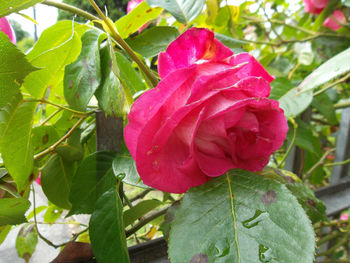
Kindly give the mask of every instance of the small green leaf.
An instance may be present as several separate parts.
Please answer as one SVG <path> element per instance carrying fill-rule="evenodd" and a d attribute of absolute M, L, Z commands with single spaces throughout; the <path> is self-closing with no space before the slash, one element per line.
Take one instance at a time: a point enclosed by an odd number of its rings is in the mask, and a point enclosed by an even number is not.
<path fill-rule="evenodd" d="M 1 108 L 11 101 L 12 98 L 17 94 L 22 83 L 26 75 L 33 71 L 38 70 L 30 64 L 25 57 L 25 55 L 17 49 L 15 45 L 10 42 L 8 37 L 0 30 L 0 108 Z"/>
<path fill-rule="evenodd" d="M 69 194 L 71 186 L 72 179 L 74 174 L 74 163 L 65 160 L 59 155 L 54 155 L 46 164 L 42 171 L 41 176 L 41 180 L 42 188 L 47 198 L 53 203 L 61 208 L 70 209 L 71 205 L 69 201 Z"/>
<path fill-rule="evenodd" d="M 12 227 L 11 225 L 2 225 L 4 226 L 0 226 L 0 245 L 4 242 L 6 238 Z"/>
<path fill-rule="evenodd" d="M 69 162 L 76 161 L 80 161 L 83 159 L 84 155 L 84 150 L 80 142 L 81 135 L 81 131 L 80 129 L 76 129 L 69 138 L 67 143 L 56 148 L 56 152 L 66 161 Z"/>
<path fill-rule="evenodd" d="M 216 33 L 215 34 L 215 38 L 217 39 L 232 50 L 233 50 L 235 54 L 245 52 L 243 49 L 243 46 L 248 43 L 246 41 L 238 40 L 228 36 L 222 34 Z"/>
<path fill-rule="evenodd" d="M 207 10 L 207 16 L 206 23 L 208 24 L 212 24 L 214 22 L 217 15 L 220 7 L 219 5 L 219 1 L 215 0 L 206 0 Z"/>
<path fill-rule="evenodd" d="M 290 90 L 294 88 L 294 85 L 286 78 L 282 77 L 278 77 L 272 81 L 271 84 L 271 92 L 269 98 L 271 99 L 278 100 Z"/>
<path fill-rule="evenodd" d="M 137 171 L 135 162 L 131 156 L 123 155 L 119 156 L 117 156 L 113 161 L 113 169 L 114 175 L 118 177 L 122 175 L 122 181 L 127 184 L 143 188 L 149 188 L 149 187 L 143 184 L 141 179 Z"/>
<path fill-rule="evenodd" d="M 34 149 L 35 152 L 39 152 L 45 149 L 53 144 L 60 139 L 56 129 L 52 126 L 41 125 L 43 126 L 34 127 L 32 130 L 32 142 Z"/>
<path fill-rule="evenodd" d="M 297 262 L 308 263 L 313 261 L 315 249 L 315 237 L 311 223 L 304 211 L 296 199 L 284 185 L 270 179 L 266 179 L 250 172 L 239 170 L 232 170 L 228 174 L 213 179 L 204 185 L 190 189 L 185 195 L 177 212 L 171 229 L 169 247 L 169 255 L 172 263 L 193 262 L 228 262 L 240 263 L 275 262 L 293 263 Z M 184 240 L 185 236 L 190 238 Z"/>
<path fill-rule="evenodd" d="M 108 151 L 99 151 L 101 152 L 96 152 L 90 155 L 85 159 L 81 163 L 73 178 L 69 199 L 72 205 L 72 209 L 69 214 L 79 214 L 83 213 L 90 214 L 93 212 L 97 199 L 110 188 L 116 185 L 116 180 L 114 174 L 113 175 L 112 162 L 116 155 L 116 153 Z"/>
<path fill-rule="evenodd" d="M 140 202 L 136 205 L 129 209 L 124 212 L 123 217 L 124 227 L 126 227 L 133 223 L 135 221 L 154 209 L 161 205 L 163 203 L 160 201 L 155 199 L 153 200 L 145 200 Z"/>
<path fill-rule="evenodd" d="M 56 222 L 60 217 L 63 211 L 63 209 L 53 204 L 51 204 L 47 209 L 44 215 L 44 222 L 47 223 L 52 224 Z"/>
<path fill-rule="evenodd" d="M 33 155 L 34 153 L 31 141 L 31 136 L 33 117 L 36 107 L 36 103 L 28 102 L 24 102 L 21 95 L 19 93 L 8 106 L 0 110 L 0 152 L 5 165 L 11 176 L 15 181 L 19 192 L 23 191 L 27 186 L 29 177 L 32 172 L 33 166 Z"/>
<path fill-rule="evenodd" d="M 64 83 L 64 94 L 67 101 L 71 107 L 77 110 L 85 111 L 88 104 L 93 95 L 100 84 L 101 78 L 100 55 L 99 49 L 101 42 L 105 36 L 101 31 L 95 30 L 87 30 L 82 37 L 82 47 L 81 52 L 77 60 L 65 68 Z"/>
<path fill-rule="evenodd" d="M 174 1 L 162 0 L 146 0 L 147 3 L 152 7 L 161 7 L 168 11 L 169 12 L 180 22 L 186 24 L 194 19 L 201 13 L 203 8 L 205 4 L 205 0 L 178 0 Z"/>
<path fill-rule="evenodd" d="M 94 254 L 98 262 L 103 263 L 110 263 L 112 259 L 116 260 L 121 263 L 126 263 L 130 262 L 126 243 L 126 238 L 124 230 L 122 211 L 123 207 L 118 194 L 113 188 L 101 195 L 96 204 L 96 207 L 92 214 L 89 225 L 90 238 Z"/>
<path fill-rule="evenodd" d="M 174 27 L 161 26 L 157 26 L 143 31 L 142 33 L 136 36 L 128 38 L 126 41 L 132 49 L 144 57 L 153 57 L 157 55 L 162 51 L 166 50 L 169 44 L 176 39 L 179 35 L 178 30 Z"/>
<path fill-rule="evenodd" d="M 123 38 L 126 38 L 131 34 L 135 32 L 145 24 L 150 21 L 158 17 L 162 11 L 162 9 L 160 8 L 152 8 L 144 1 L 139 4 L 128 14 L 119 19 L 115 24 L 120 36 Z"/>
<path fill-rule="evenodd" d="M 12 13 L 17 12 L 21 10 L 26 9 L 34 5 L 43 1 L 44 0 L 11 0 L 9 1 L 0 1 L 0 17 L 6 16 Z"/>
<path fill-rule="evenodd" d="M 28 210 L 30 206 L 30 202 L 27 199 L 23 198 L 4 198 L 0 199 L 0 226 L 7 225 L 12 225 L 19 224 L 27 221 L 24 215 L 27 210 Z"/>
<path fill-rule="evenodd" d="M 19 257 L 23 258 L 28 263 L 30 259 L 35 250 L 36 246 L 38 242 L 38 235 L 34 224 L 33 223 L 29 223 L 22 226 L 17 236 L 16 241 L 16 249 L 19 256 Z"/>

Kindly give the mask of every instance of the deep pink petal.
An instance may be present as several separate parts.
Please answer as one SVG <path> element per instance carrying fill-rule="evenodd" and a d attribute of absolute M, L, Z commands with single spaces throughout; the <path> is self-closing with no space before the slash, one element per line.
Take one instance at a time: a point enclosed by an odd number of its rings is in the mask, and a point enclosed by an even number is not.
<path fill-rule="evenodd" d="M 268 74 L 268 73 L 262 66 L 254 57 L 247 53 L 241 53 L 231 57 L 230 64 L 233 65 L 237 65 L 242 63 L 246 63 L 237 74 L 242 79 L 251 76 L 260 77 L 264 78 L 267 82 L 270 82 L 274 80 L 274 78 Z"/>
<path fill-rule="evenodd" d="M 214 38 L 214 33 L 204 28 L 191 28 L 181 35 L 169 45 L 166 51 L 159 54 L 158 63 L 158 69 L 159 75 L 162 79 L 171 72 L 177 69 L 188 67 L 194 64 L 202 62 L 215 62 L 222 61 L 233 54 L 231 50 Z"/>
<path fill-rule="evenodd" d="M 337 10 L 335 10 L 331 16 L 326 19 L 323 23 L 323 26 L 327 27 L 333 30 L 334 31 L 336 31 L 342 27 L 341 23 L 342 24 L 345 24 L 346 22 L 346 18 L 342 12 L 343 11 Z"/>
<path fill-rule="evenodd" d="M 327 5 L 328 4 L 328 0 L 303 0 L 304 4 L 304 10 L 306 13 L 315 14 L 320 14 L 322 11 Z"/>
<path fill-rule="evenodd" d="M 16 37 L 13 30 L 6 17 L 2 17 L 1 19 L 0 17 L 0 31 L 4 32 L 9 38 L 12 43 L 15 44 L 16 44 Z"/>

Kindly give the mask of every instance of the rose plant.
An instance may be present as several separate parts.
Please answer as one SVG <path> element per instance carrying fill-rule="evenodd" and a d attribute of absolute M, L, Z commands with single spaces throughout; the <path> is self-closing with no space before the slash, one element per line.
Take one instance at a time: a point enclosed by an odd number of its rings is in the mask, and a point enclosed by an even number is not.
<path fill-rule="evenodd" d="M 124 4 L 125 15 L 113 22 L 95 1 L 89 0 L 99 17 L 69 4 L 53 1 L 19 0 L 0 4 L 0 70 L 0 243 L 9 242 L 5 237 L 20 225 L 16 243 L 17 254 L 27 261 L 48 256 L 36 248 L 38 238 L 57 250 L 57 258 L 46 258 L 51 261 L 96 259 L 99 263 L 130 262 L 127 246 L 160 237 L 167 241 L 169 259 L 172 263 L 195 262 L 281 262 L 285 263 L 340 262 L 347 260 L 349 222 L 339 219 L 328 221 L 324 204 L 314 196 L 313 190 L 329 184 L 332 166 L 345 164 L 326 157 L 334 154 L 336 133 L 342 108 L 349 106 L 350 50 L 349 26 L 345 18 L 349 15 L 349 5 L 345 2 L 307 0 L 292 4 L 287 0 L 247 2 L 235 6 L 225 1 L 197 0 L 173 1 L 160 0 L 130 1 Z M 45 30 L 32 48 L 25 55 L 15 47 L 13 33 L 5 17 L 40 2 L 80 16 L 87 22 L 61 21 Z M 61 243 L 48 235 L 52 227 L 59 224 L 72 232 L 71 239 Z M 47 198 L 47 204 L 38 206 L 35 198 L 39 192 Z M 78 214 L 87 214 L 88 222 L 79 222 Z M 329 249 L 322 245 L 332 239 Z"/>

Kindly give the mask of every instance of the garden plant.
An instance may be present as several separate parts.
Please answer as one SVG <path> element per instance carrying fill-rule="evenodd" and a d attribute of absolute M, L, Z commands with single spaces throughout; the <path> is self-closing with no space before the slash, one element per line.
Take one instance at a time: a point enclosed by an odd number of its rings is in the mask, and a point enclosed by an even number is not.
<path fill-rule="evenodd" d="M 325 205 L 315 197 L 313 190 L 329 185 L 332 167 L 350 162 L 337 163 L 333 161 L 339 122 L 343 109 L 350 106 L 350 0 L 306 0 L 302 1 L 272 0 L 245 1 L 209 0 L 130 0 L 125 15 L 114 22 L 107 14 L 114 13 L 98 1 L 88 0 L 98 16 L 71 4 L 47 0 L 11 0 L 0 2 L 0 244 L 6 241 L 7 234 L 19 228 L 16 244 L 18 255 L 28 263 L 40 238 L 53 247 L 63 249 L 59 257 L 69 257 L 68 248 L 82 258 L 95 258 L 98 263 L 130 262 L 127 247 L 163 236 L 167 242 L 169 259 L 171 263 L 200 262 L 269 263 L 349 262 L 350 223 L 346 212 L 340 217 L 327 219 Z M 16 38 L 6 16 L 38 4 L 53 6 L 66 13 L 70 20 L 62 20 L 45 30 L 26 55 L 16 47 Z M 96 114 L 102 113 L 112 121 L 121 121 L 123 129 L 117 136 L 123 138 L 119 149 L 96 147 L 97 129 Z M 63 224 L 79 226 L 70 239 L 62 243 L 47 238 L 40 230 L 42 224 Z M 296 146 L 302 162 L 299 170 L 295 174 L 285 168 L 289 156 Z M 47 206 L 36 206 L 35 187 L 41 187 L 48 200 Z M 74 215 L 90 215 L 88 224 L 78 221 Z M 82 243 L 92 253 L 83 255 Z"/>

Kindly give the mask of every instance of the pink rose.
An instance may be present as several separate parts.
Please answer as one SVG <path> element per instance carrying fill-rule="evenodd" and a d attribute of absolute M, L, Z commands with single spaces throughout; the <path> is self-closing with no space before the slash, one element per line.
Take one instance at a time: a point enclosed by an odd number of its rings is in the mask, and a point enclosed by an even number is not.
<path fill-rule="evenodd" d="M 11 26 L 6 18 L 7 17 L 3 17 L 1 18 L 0 19 L 0 31 L 4 32 L 9 38 L 12 43 L 15 44 L 16 44 L 16 38 L 13 30 Z"/>
<path fill-rule="evenodd" d="M 304 7 L 305 12 L 312 14 L 317 14 L 321 13 L 323 9 L 327 6 L 328 2 L 328 0 L 303 0 L 305 6 Z"/>
<path fill-rule="evenodd" d="M 270 155 L 283 144 L 288 128 L 283 112 L 279 107 L 278 102 L 267 98 L 270 92 L 270 83 L 273 79 L 251 55 L 244 53 L 233 55 L 233 52 L 216 39 L 210 30 L 193 28 L 188 30 L 168 46 L 167 51 L 159 55 L 158 68 L 161 80 L 157 87 L 144 93 L 133 105 L 128 116 L 129 122 L 125 129 L 125 140 L 128 148 L 136 163 L 137 169 L 144 183 L 159 190 L 176 193 L 186 192 L 190 187 L 197 186 L 234 168 L 238 168 L 254 171 L 260 170 L 268 163 Z"/>
<path fill-rule="evenodd" d="M 336 31 L 342 27 L 343 26 L 340 24 L 345 24 L 346 22 L 346 18 L 343 13 L 339 10 L 335 10 L 331 16 L 326 19 L 323 23 L 324 26 L 329 28 L 335 31 Z"/>

